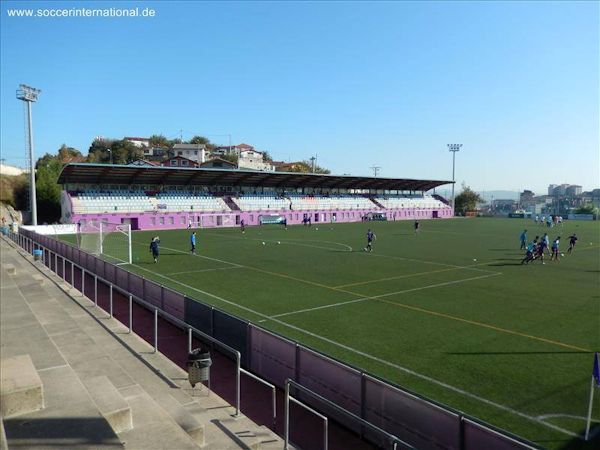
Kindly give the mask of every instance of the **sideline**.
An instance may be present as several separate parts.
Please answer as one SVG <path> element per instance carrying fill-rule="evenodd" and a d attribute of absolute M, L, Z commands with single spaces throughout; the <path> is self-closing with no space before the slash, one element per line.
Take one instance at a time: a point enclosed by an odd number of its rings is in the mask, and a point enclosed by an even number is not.
<path fill-rule="evenodd" d="M 574 438 L 581 438 L 578 434 L 544 421 L 501 404 L 492 401 L 425 375 L 419 373 L 407 368 L 361 351 L 354 348 L 287 323 L 277 319 L 271 319 L 267 316 L 254 310 L 223 298 L 211 293 L 207 292 L 177 281 L 142 267 L 135 265 L 141 269 L 180 285 L 208 296 L 239 309 L 243 310 L 272 321 L 286 327 L 318 339 L 345 350 L 384 365 L 406 373 L 415 377 L 445 388 L 461 395 L 475 400 L 485 404 L 523 418 L 559 432 Z"/>

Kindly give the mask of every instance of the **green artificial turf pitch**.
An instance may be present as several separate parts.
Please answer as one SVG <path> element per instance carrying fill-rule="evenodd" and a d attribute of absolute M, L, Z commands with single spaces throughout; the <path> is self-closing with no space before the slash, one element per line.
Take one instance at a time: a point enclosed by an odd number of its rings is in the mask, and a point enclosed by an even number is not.
<path fill-rule="evenodd" d="M 600 223 L 566 220 L 563 226 L 549 229 L 521 219 L 484 219 L 422 220 L 419 236 L 413 232 L 413 222 L 380 222 L 283 227 L 277 225 L 249 228 L 242 234 L 239 229 L 197 229 L 197 256 L 189 253 L 189 230 L 160 231 L 161 251 L 159 262 L 154 264 L 147 246 L 156 232 L 134 232 L 132 271 L 319 350 L 418 393 L 517 434 L 548 448 L 587 447 L 572 436 L 581 433 L 585 426 L 594 351 L 600 351 Z M 522 266 L 519 235 L 527 227 L 529 239 L 548 231 L 551 240 L 560 235 L 564 259 Z M 377 235 L 372 254 L 363 251 L 369 226 Z M 574 252 L 569 256 L 567 237 L 575 231 L 580 238 Z M 600 389 L 596 396 L 593 420 L 600 422 Z"/>

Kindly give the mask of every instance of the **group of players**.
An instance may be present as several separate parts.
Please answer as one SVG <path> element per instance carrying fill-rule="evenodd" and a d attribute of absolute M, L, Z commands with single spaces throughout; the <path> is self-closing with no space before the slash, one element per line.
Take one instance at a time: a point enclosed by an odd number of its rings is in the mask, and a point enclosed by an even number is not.
<path fill-rule="evenodd" d="M 561 216 L 554 215 L 542 216 L 536 215 L 534 219 L 535 223 L 540 225 L 542 226 L 546 226 L 550 228 L 560 225 L 562 226 L 563 222 L 563 217 Z"/>
<path fill-rule="evenodd" d="M 524 230 L 520 236 L 521 250 L 525 249 L 526 251 L 525 257 L 522 259 L 521 264 L 528 264 L 534 260 L 538 260 L 545 265 L 544 256 L 547 251 L 552 260 L 559 262 L 560 256 L 564 256 L 564 253 L 560 253 L 560 241 L 561 237 L 557 236 L 550 246 L 550 240 L 548 234 L 544 233 L 543 237 L 536 236 L 531 242 L 527 243 L 527 230 Z M 578 238 L 574 232 L 573 235 L 569 236 L 569 247 L 567 251 L 570 255 L 575 247 Z"/>
<path fill-rule="evenodd" d="M 531 242 L 527 243 L 527 228 L 520 235 L 521 250 L 526 250 L 525 257 L 522 259 L 521 264 L 528 264 L 533 261 L 538 260 L 545 264 L 544 257 L 547 251 L 550 256 L 550 260 L 559 261 L 560 257 L 565 255 L 559 251 L 561 237 L 557 236 L 550 246 L 550 240 L 548 234 L 544 233 L 543 237 L 536 236 Z M 152 238 L 149 249 L 153 257 L 155 263 L 158 263 L 160 239 L 156 236 Z M 373 248 L 373 243 L 376 238 L 375 233 L 369 228 L 366 235 L 367 240 L 367 244 L 363 251 L 372 252 Z M 569 247 L 567 251 L 570 255 L 576 245 L 578 238 L 574 232 L 569 238 Z M 196 233 L 194 230 L 190 236 L 190 250 L 191 254 L 196 254 Z M 419 233 L 420 227 L 419 221 L 414 221 L 414 231 L 415 235 Z M 242 233 L 245 233 L 245 226 L 242 221 L 241 226 Z"/>

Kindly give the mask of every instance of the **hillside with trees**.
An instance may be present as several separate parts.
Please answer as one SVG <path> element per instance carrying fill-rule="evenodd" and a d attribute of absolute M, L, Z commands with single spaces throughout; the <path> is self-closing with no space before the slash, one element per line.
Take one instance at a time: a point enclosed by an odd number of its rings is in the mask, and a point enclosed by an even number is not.
<path fill-rule="evenodd" d="M 144 149 L 125 139 L 109 139 L 97 138 L 92 141 L 86 156 L 77 149 L 64 144 L 57 150 L 56 154 L 46 153 L 36 161 L 36 191 L 39 223 L 51 223 L 59 221 L 61 212 L 60 205 L 61 186 L 56 183 L 64 164 L 85 162 L 100 164 L 128 164 L 136 160 L 144 159 Z M 28 210 L 29 186 L 27 173 L 17 176 L 3 176 L 0 180 L 0 201 L 9 204 L 18 210 Z M 168 152 L 178 143 L 202 144 L 210 151 L 217 147 L 208 138 L 198 135 L 194 136 L 188 141 L 182 141 L 178 139 L 169 139 L 161 134 L 154 134 L 147 139 L 150 147 L 166 150 L 165 154 L 158 158 L 163 160 L 169 158 Z M 308 161 L 303 161 L 294 165 L 289 171 L 307 173 L 312 173 L 312 163 Z M 221 158 L 237 164 L 238 156 L 234 154 L 221 156 Z M 314 173 L 329 174 L 330 170 L 316 165 Z M 263 155 L 264 162 L 273 162 L 271 155 L 265 151 Z"/>

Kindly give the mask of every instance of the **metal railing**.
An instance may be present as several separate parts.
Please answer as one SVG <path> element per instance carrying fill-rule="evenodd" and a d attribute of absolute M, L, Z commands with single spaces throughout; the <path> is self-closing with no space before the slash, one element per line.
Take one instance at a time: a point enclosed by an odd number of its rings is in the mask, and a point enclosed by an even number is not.
<path fill-rule="evenodd" d="M 74 267 L 78 267 L 82 272 L 81 290 L 85 296 L 85 272 L 96 277 L 95 284 L 98 278 L 109 286 L 110 296 L 109 313 L 113 318 L 113 292 L 114 288 L 130 297 L 129 302 L 129 330 L 133 331 L 132 303 L 134 299 L 155 314 L 154 349 L 158 351 L 158 314 L 176 326 L 188 330 L 188 348 L 191 352 L 193 333 L 228 350 L 236 356 L 236 416 L 240 410 L 240 374 L 244 373 L 272 390 L 273 408 L 273 422 L 276 420 L 275 386 L 268 382 L 258 376 L 241 368 L 241 356 L 240 352 L 215 339 L 183 321 L 127 291 L 133 289 L 129 284 L 125 290 L 84 268 L 61 254 L 69 251 L 59 249 L 54 251 L 34 240 L 36 235 L 17 234 L 10 232 L 9 237 L 30 254 L 37 248 L 44 249 L 42 259 L 46 261 L 46 251 L 51 252 L 47 255 L 51 259 L 54 254 L 55 268 L 58 275 L 58 265 L 56 261 L 56 253 L 63 259 L 63 278 L 66 282 L 66 259 L 71 263 L 71 284 L 75 286 Z M 375 377 L 358 369 L 326 356 L 319 352 L 295 343 L 296 347 L 316 353 L 321 360 L 329 360 L 359 373 L 363 382 L 383 383 L 388 390 L 388 394 L 401 395 L 416 402 L 444 413 L 454 416 L 460 425 L 456 426 L 456 439 L 460 448 L 464 448 L 472 442 L 466 436 L 465 427 L 475 425 L 493 440 L 501 438 L 508 441 L 510 445 L 517 445 L 527 449 L 539 448 L 532 443 L 504 430 L 499 429 L 482 421 L 475 419 L 444 405 L 432 401 Z M 277 385 L 287 390 L 288 397 L 285 402 L 286 439 L 289 440 L 289 402 L 295 403 L 320 417 L 328 418 L 288 394 L 290 386 L 303 390 L 311 399 L 310 405 L 321 402 L 338 412 L 336 414 L 324 412 L 329 417 L 326 428 L 332 417 L 343 415 L 377 434 L 382 433 L 387 442 L 396 450 L 400 445 L 404 448 L 413 448 L 410 444 L 341 407 L 332 401 L 290 379 Z M 421 429 L 418 424 L 413 424 L 406 429 L 411 432 L 417 432 Z M 163 285 L 157 285 L 165 290 L 186 297 L 185 295 Z M 97 292 L 95 287 L 94 292 L 94 305 L 97 305 Z M 254 327 L 265 332 L 265 330 L 247 322 L 248 327 Z M 275 334 L 273 335 L 280 340 L 285 339 Z M 215 308 L 210 307 L 213 312 L 219 311 Z M 295 354 L 296 362 L 300 354 Z M 325 449 L 328 444 L 324 438 Z M 145 295 L 143 289 L 141 295 Z M 365 404 L 361 403 L 364 409 Z"/>
<path fill-rule="evenodd" d="M 71 272 L 72 276 L 69 284 L 75 288 L 74 268 L 77 267 L 81 272 L 81 295 L 86 298 L 85 289 L 85 274 L 88 273 L 94 278 L 94 306 L 97 306 L 98 295 L 97 288 L 98 279 L 109 287 L 110 317 L 113 318 L 113 293 L 115 289 L 129 298 L 129 321 L 128 328 L 130 334 L 133 330 L 133 300 L 140 304 L 150 311 L 154 311 L 154 350 L 158 352 L 158 316 L 159 314 L 166 320 L 183 329 L 187 329 L 191 332 L 212 343 L 234 356 L 236 363 L 236 400 L 235 404 L 236 416 L 240 414 L 240 375 L 242 371 L 247 372 L 241 368 L 241 356 L 240 352 L 207 334 L 186 323 L 178 318 L 164 311 L 159 309 L 137 296 L 101 277 L 89 271 L 80 265 L 68 259 L 64 255 L 59 256 L 71 264 Z M 57 258 L 57 253 L 25 236 L 21 236 L 26 239 L 26 245 L 28 245 L 33 249 L 42 249 L 42 262 L 46 265 L 46 251 L 50 259 L 53 255 Z M 276 389 L 273 385 L 263 380 L 258 379 L 264 384 L 271 388 Z M 65 272 L 63 272 L 63 280 L 66 281 Z M 253 378 L 259 379 L 252 374 L 250 374 Z M 16 242 L 12 235 L 11 239 Z"/>
<path fill-rule="evenodd" d="M 321 414 L 315 411 L 290 395 L 290 386 L 303 392 L 308 395 L 332 408 L 338 412 L 356 421 L 361 425 L 386 437 L 390 443 L 393 450 L 397 449 L 398 443 L 407 449 L 414 449 L 414 447 L 392 434 L 382 429 L 351 412 L 304 386 L 288 378 L 285 382 L 284 425 L 284 450 L 287 450 L 289 445 L 289 404 L 290 400 L 298 404 L 318 416 L 325 419 L 324 436 L 324 449 L 327 450 L 328 446 L 327 435 L 327 418 Z"/>
<path fill-rule="evenodd" d="M 62 278 L 66 283 L 66 260 L 71 264 L 71 286 L 75 287 L 74 268 L 78 268 L 81 272 L 81 295 L 86 298 L 85 289 L 85 277 L 86 273 L 94 277 L 94 306 L 98 307 L 98 280 L 109 287 L 109 317 L 113 319 L 113 297 L 115 289 L 128 297 L 129 315 L 128 332 L 133 333 L 133 300 L 142 305 L 147 309 L 154 312 L 154 352 L 158 352 L 158 319 L 159 315 L 180 328 L 188 330 L 188 352 L 192 351 L 193 333 L 214 344 L 234 356 L 236 361 L 236 415 L 240 414 L 241 393 L 240 376 L 243 373 L 271 390 L 272 410 L 272 421 L 275 426 L 277 417 L 276 408 L 276 387 L 272 384 L 246 370 L 241 367 L 241 355 L 239 351 L 188 324 L 176 317 L 155 307 L 141 298 L 114 284 L 110 281 L 91 272 L 80 265 L 53 251 L 48 248 L 36 243 L 29 238 L 19 234 L 13 237 L 14 233 L 10 233 L 11 240 L 23 248 L 24 238 L 32 248 L 43 250 L 42 261 L 45 265 L 46 250 L 50 258 L 54 255 L 54 271 L 58 276 L 58 258 L 62 258 Z"/>

